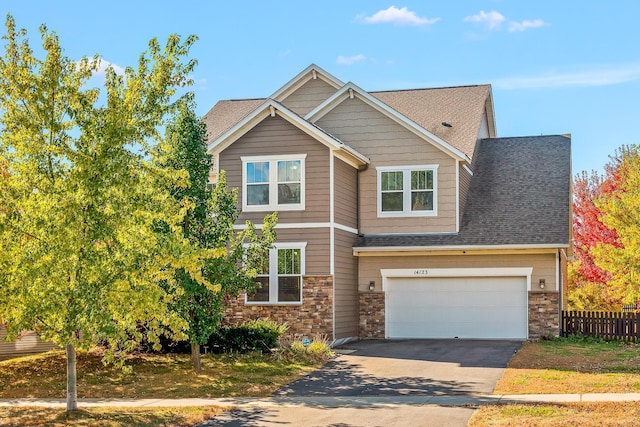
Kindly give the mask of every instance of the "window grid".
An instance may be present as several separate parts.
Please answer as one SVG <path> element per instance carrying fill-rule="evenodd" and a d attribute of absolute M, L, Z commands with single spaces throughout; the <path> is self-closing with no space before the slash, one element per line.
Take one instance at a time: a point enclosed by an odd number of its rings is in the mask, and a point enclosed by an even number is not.
<path fill-rule="evenodd" d="M 246 294 L 246 303 L 251 304 L 300 304 L 302 301 L 302 281 L 304 261 L 304 244 L 281 243 L 269 251 L 269 271 L 258 274 L 255 280 L 261 284 L 252 294 Z"/>
<path fill-rule="evenodd" d="M 285 155 L 277 156 L 242 157 L 243 169 L 243 192 L 242 203 L 244 211 L 293 210 L 304 210 L 304 161 L 307 155 Z"/>
<path fill-rule="evenodd" d="M 433 216 L 437 215 L 436 202 L 436 173 L 438 165 L 421 165 L 419 166 L 383 167 L 378 168 L 378 216 Z"/>

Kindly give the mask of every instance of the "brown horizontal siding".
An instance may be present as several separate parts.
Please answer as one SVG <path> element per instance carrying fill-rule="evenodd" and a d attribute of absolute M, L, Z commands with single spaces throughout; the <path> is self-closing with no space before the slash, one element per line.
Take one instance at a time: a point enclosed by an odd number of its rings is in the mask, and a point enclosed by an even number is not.
<path fill-rule="evenodd" d="M 279 211 L 279 222 L 329 222 L 329 149 L 279 116 L 267 118 L 227 148 L 220 153 L 220 169 L 226 171 L 228 188 L 239 188 L 239 207 L 242 202 L 242 165 L 241 156 L 254 156 L 300 154 L 307 154 L 305 161 L 305 211 Z M 239 218 L 239 225 L 249 220 L 255 223 L 260 223 L 267 212 L 243 212 Z"/>
<path fill-rule="evenodd" d="M 335 250 L 335 268 L 334 285 L 335 293 L 334 297 L 335 317 L 335 323 L 334 328 L 335 338 L 338 339 L 358 336 L 359 314 L 359 306 L 357 278 L 357 258 L 352 255 L 352 246 L 356 236 L 351 233 L 336 229 L 334 234 Z"/>
<path fill-rule="evenodd" d="M 306 261 L 305 266 L 305 274 L 311 276 L 328 276 L 330 272 L 330 251 L 329 253 L 330 242 L 329 227 L 325 228 L 289 229 L 276 229 L 277 238 L 276 242 L 307 242 L 305 252 Z"/>
<path fill-rule="evenodd" d="M 17 340 L 12 342 L 3 341 L 6 336 L 6 329 L 0 325 L 0 356 L 4 357 L 5 356 L 34 353 L 44 352 L 49 350 L 58 348 L 56 345 L 50 342 L 45 342 L 41 341 L 37 334 L 33 332 L 27 332 L 24 336 Z"/>
<path fill-rule="evenodd" d="M 457 162 L 448 155 L 356 98 L 346 100 L 318 121 L 318 125 L 371 159 L 371 163 L 366 171 L 360 173 L 360 232 L 365 233 L 405 233 L 454 232 L 456 225 L 456 172 Z M 437 216 L 427 217 L 377 218 L 377 175 L 376 166 L 423 165 L 439 165 L 437 176 L 438 187 Z"/>
<path fill-rule="evenodd" d="M 301 116 L 305 115 L 336 92 L 334 88 L 323 80 L 318 78 L 319 79 L 311 79 L 282 101 L 283 104 Z"/>
<path fill-rule="evenodd" d="M 532 267 L 532 291 L 539 291 L 537 284 L 540 278 L 544 278 L 546 282 L 545 291 L 556 291 L 556 259 L 555 254 L 501 254 L 481 255 L 465 254 L 459 255 L 409 256 L 402 255 L 396 256 L 359 257 L 359 290 L 364 291 L 368 290 L 369 281 L 374 280 L 379 290 L 382 284 L 381 269 L 443 268 L 479 268 Z"/>
<path fill-rule="evenodd" d="M 336 158 L 334 161 L 334 167 L 335 177 L 334 181 L 335 209 L 335 213 L 334 217 L 336 223 L 353 228 L 357 228 L 357 190 L 358 170 L 341 160 Z"/>

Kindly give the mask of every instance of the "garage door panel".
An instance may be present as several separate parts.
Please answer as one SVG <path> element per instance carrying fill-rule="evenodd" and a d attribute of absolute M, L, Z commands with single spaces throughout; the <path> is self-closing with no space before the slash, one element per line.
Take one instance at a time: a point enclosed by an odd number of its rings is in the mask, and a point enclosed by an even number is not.
<path fill-rule="evenodd" d="M 466 277 L 462 278 L 449 277 L 445 278 L 388 278 L 386 287 L 387 307 L 387 336 L 391 338 L 495 338 L 523 339 L 527 338 L 527 298 L 526 279 L 522 277 Z"/>

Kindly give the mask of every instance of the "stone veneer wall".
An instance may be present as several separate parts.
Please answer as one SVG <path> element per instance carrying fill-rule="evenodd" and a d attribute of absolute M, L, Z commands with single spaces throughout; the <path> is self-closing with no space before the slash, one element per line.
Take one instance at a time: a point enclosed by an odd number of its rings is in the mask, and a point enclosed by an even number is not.
<path fill-rule="evenodd" d="M 558 336 L 560 332 L 559 292 L 529 292 L 529 339 L 538 339 L 547 336 Z"/>
<path fill-rule="evenodd" d="M 222 324 L 233 324 L 248 320 L 266 318 L 279 323 L 288 323 L 288 329 L 285 335 L 295 339 L 312 338 L 324 335 L 329 340 L 333 340 L 333 276 L 303 276 L 302 305 L 249 305 L 244 303 L 244 295 L 231 300 L 227 304 L 228 306 Z"/>
<path fill-rule="evenodd" d="M 385 339 L 385 296 L 384 292 L 359 292 L 359 339 L 370 339 L 374 338 L 381 339 Z"/>

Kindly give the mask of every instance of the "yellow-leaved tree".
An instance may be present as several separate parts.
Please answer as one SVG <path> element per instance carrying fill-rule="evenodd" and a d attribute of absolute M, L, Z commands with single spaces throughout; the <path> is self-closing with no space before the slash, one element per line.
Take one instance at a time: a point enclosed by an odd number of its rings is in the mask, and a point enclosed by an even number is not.
<path fill-rule="evenodd" d="M 6 17 L 5 52 L 0 58 L 0 324 L 5 324 L 9 338 L 15 338 L 24 330 L 33 330 L 67 350 L 67 410 L 77 410 L 76 369 L 76 349 L 87 349 L 97 343 L 107 343 L 106 361 L 118 361 L 144 337 L 154 343 L 160 334 L 185 339 L 186 321 L 168 307 L 181 290 L 167 288 L 175 279 L 175 271 L 186 272 L 192 279 L 215 290 L 200 274 L 205 260 L 223 255 L 219 252 L 196 246 L 183 236 L 181 223 L 187 208 L 168 193 L 166 182 L 188 183 L 184 170 L 164 169 L 152 163 L 148 155 L 161 140 L 166 119 L 176 108 L 178 89 L 187 85 L 195 61 L 187 59 L 195 37 L 170 36 L 163 47 L 153 38 L 135 68 L 127 67 L 122 75 L 107 67 L 103 93 L 88 86 L 88 80 L 100 67 L 99 57 L 75 61 L 64 56 L 56 34 L 40 26 L 44 58 L 35 57 L 24 30 L 17 30 L 12 16 Z"/>
<path fill-rule="evenodd" d="M 607 283 L 614 295 L 624 303 L 636 303 L 640 298 L 640 242 L 640 147 L 636 146 L 625 147 L 617 172 L 615 185 L 613 190 L 602 195 L 595 203 L 602 213 L 600 218 L 602 223 L 617 233 L 618 244 L 610 244 L 600 243 L 592 250 L 596 264 L 607 272 L 610 276 Z"/>

